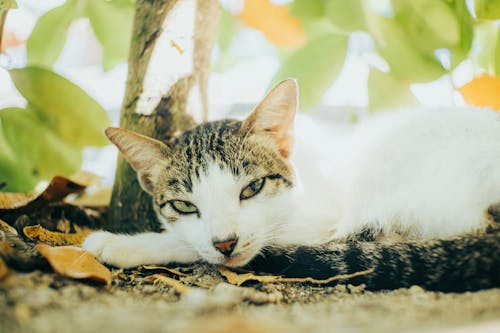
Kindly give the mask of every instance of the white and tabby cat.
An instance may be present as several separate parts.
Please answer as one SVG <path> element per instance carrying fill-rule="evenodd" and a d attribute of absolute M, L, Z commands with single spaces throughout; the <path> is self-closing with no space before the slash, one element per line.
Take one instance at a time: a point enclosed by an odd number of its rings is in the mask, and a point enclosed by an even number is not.
<path fill-rule="evenodd" d="M 499 237 L 497 232 L 484 233 L 492 219 L 486 214 L 489 207 L 500 201 L 500 115 L 481 109 L 410 110 L 393 112 L 367 120 L 353 130 L 325 128 L 310 122 L 308 132 L 318 134 L 303 138 L 299 127 L 294 138 L 294 120 L 297 107 L 297 86 L 295 80 L 286 80 L 276 86 L 244 121 L 224 120 L 205 123 L 184 132 L 165 143 L 122 129 L 110 128 L 105 132 L 137 172 L 142 188 L 152 196 L 157 214 L 165 232 L 130 235 L 96 232 L 85 240 L 84 247 L 102 261 L 120 267 L 131 267 L 143 264 L 202 261 L 229 266 L 243 266 L 258 256 L 252 267 L 294 276 L 307 275 L 319 278 L 374 267 L 375 273 L 359 279 L 373 289 L 392 288 L 417 283 L 432 289 L 451 290 L 467 290 L 500 285 Z M 351 240 L 359 236 L 376 237 L 395 233 L 403 236 L 405 241 L 389 245 Z M 266 250 L 266 258 L 259 257 Z"/>

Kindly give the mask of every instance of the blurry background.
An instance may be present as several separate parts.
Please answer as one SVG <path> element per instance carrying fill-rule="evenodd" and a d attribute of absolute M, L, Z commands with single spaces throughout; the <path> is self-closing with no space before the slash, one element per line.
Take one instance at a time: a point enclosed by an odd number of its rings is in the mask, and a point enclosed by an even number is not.
<path fill-rule="evenodd" d="M 212 56 L 212 72 L 209 83 L 209 118 L 214 119 L 233 113 L 246 112 L 260 99 L 271 85 L 284 78 L 297 77 L 300 87 L 301 110 L 324 117 L 354 121 L 365 113 L 405 106 L 422 105 L 431 107 L 477 105 L 500 109 L 500 0 L 245 0 L 221 0 L 221 13 L 216 43 Z M 106 145 L 105 141 L 93 139 L 77 128 L 100 128 L 98 122 L 117 124 L 125 86 L 129 40 L 133 20 L 134 0 L 17 0 L 17 8 L 9 9 L 4 26 L 0 61 L 0 179 L 11 179 L 1 190 L 28 191 L 40 181 L 56 174 L 68 174 L 82 167 L 104 177 L 105 184 L 111 184 L 116 153 L 110 146 L 98 149 L 87 147 Z M 88 112 L 88 122 L 75 124 L 64 103 L 83 106 L 74 112 Z M 13 6 L 14 1 L 2 0 L 0 10 Z M 182 48 L 182 41 L 176 41 L 171 47 Z M 42 120 L 29 118 L 34 114 L 43 115 Z M 43 82 L 46 88 L 43 93 L 38 90 Z M 164 66 L 173 66 L 166 58 Z"/>

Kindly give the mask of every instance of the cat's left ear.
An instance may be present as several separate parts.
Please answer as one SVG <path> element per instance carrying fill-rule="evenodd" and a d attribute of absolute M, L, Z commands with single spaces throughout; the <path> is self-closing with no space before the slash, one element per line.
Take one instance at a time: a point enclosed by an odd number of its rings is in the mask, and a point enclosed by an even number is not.
<path fill-rule="evenodd" d="M 157 182 L 158 175 L 167 165 L 167 157 L 170 153 L 169 147 L 162 142 L 154 139 L 126 129 L 109 127 L 105 131 L 106 137 L 118 148 L 130 165 L 137 173 L 139 182 L 142 188 L 148 193 L 153 194 L 155 185 Z"/>
<path fill-rule="evenodd" d="M 298 104 L 298 86 L 295 79 L 287 79 L 277 84 L 257 106 L 253 112 L 245 119 L 244 124 L 252 133 L 265 135 L 271 138 L 277 145 L 282 156 L 286 158 L 290 155 L 293 143 L 293 130 L 294 120 Z"/>

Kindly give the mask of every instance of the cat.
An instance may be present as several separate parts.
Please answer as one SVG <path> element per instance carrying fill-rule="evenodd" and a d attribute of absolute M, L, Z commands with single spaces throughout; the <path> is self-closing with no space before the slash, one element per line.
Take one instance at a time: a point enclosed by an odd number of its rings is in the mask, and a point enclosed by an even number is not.
<path fill-rule="evenodd" d="M 109 128 L 105 132 L 137 173 L 141 187 L 152 196 L 155 211 L 165 232 L 128 235 L 98 231 L 87 237 L 82 246 L 103 262 L 124 268 L 147 264 L 188 263 L 198 261 L 233 267 L 247 266 L 253 269 L 292 276 L 308 276 L 320 278 L 374 268 L 374 272 L 355 278 L 353 282 L 364 283 L 372 290 L 405 287 L 417 284 L 430 289 L 448 291 L 481 289 L 500 285 L 500 236 L 491 217 L 500 198 L 500 115 L 486 109 L 404 110 L 391 112 L 370 118 L 352 129 L 347 126 L 330 127 L 305 121 L 308 136 L 302 138 L 300 128 L 293 129 L 299 99 L 296 80 L 289 79 L 277 84 L 243 121 L 227 119 L 204 123 L 177 135 L 169 142 L 162 142 L 125 129 Z M 399 241 L 388 241 L 392 235 L 399 236 Z"/>

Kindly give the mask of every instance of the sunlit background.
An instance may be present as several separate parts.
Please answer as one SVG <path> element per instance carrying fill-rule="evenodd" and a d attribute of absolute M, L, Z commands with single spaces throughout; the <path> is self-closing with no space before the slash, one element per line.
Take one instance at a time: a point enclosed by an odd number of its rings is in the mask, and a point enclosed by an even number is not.
<path fill-rule="evenodd" d="M 215 46 L 212 53 L 212 71 L 209 81 L 209 118 L 213 119 L 247 110 L 258 101 L 273 83 L 287 77 L 297 77 L 301 90 L 301 110 L 325 117 L 332 115 L 345 121 L 354 121 L 366 113 L 405 106 L 422 105 L 428 107 L 478 105 L 499 108 L 500 38 L 499 29 L 500 1 L 446 0 L 316 0 L 275 1 L 263 0 L 221 0 L 221 12 Z M 0 61 L 0 109 L 13 106 L 26 107 L 26 101 L 13 84 L 8 70 L 33 65 L 49 68 L 79 86 L 108 112 L 113 123 L 117 124 L 124 92 L 127 69 L 126 61 L 134 7 L 134 0 L 101 1 L 97 0 L 17 0 L 18 8 L 9 11 L 5 24 Z M 103 175 L 105 183 L 111 184 L 116 151 L 110 146 L 98 149 L 85 149 L 83 168 Z M 175 40 L 171 47 L 182 49 L 183 40 Z M 175 65 L 165 58 L 165 66 Z M 110 19 L 101 20 L 104 14 Z"/>

